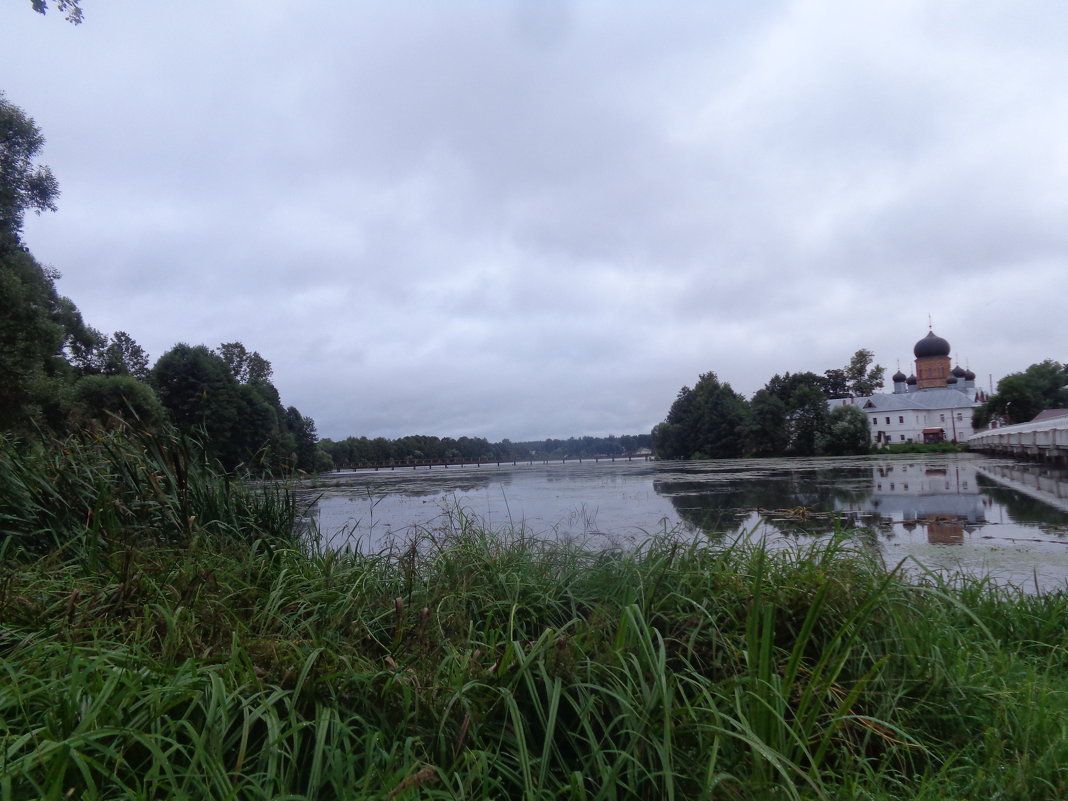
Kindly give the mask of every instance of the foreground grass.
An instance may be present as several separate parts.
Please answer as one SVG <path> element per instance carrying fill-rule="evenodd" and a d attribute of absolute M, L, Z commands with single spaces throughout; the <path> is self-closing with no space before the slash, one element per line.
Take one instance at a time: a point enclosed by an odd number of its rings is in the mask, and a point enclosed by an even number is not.
<path fill-rule="evenodd" d="M 292 538 L 293 501 L 235 486 L 216 494 L 220 477 L 193 454 L 167 473 L 176 449 L 110 443 L 68 447 L 62 478 L 47 458 L 7 452 L 0 515 L 7 543 L 0 578 L 0 798 L 263 799 L 755 799 L 794 798 L 1053 799 L 1068 796 L 1068 638 L 1063 627 L 1068 599 L 1059 593 L 1035 597 L 966 577 L 903 579 L 844 536 L 786 551 L 658 536 L 633 552 L 603 552 L 483 530 L 461 517 L 453 531 L 429 535 L 405 550 L 376 554 L 320 552 Z M 122 503 L 110 517 L 86 502 L 103 494 Z M 47 483 L 66 482 L 50 501 Z"/>

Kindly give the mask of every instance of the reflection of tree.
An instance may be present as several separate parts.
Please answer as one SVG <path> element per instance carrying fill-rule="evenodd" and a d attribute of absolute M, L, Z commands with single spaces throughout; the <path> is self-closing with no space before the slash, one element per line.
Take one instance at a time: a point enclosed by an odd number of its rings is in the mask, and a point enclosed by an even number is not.
<path fill-rule="evenodd" d="M 1068 525 L 1068 514 L 1021 492 L 1001 485 L 979 472 L 976 477 L 979 488 L 987 497 L 1004 506 L 1014 522 L 1021 525 L 1035 523 L 1062 526 Z"/>
<path fill-rule="evenodd" d="M 859 481 L 856 469 L 827 467 L 801 471 L 783 469 L 760 477 L 724 478 L 696 472 L 691 477 L 656 479 L 653 485 L 657 494 L 668 497 L 680 518 L 706 531 L 735 531 L 752 512 L 758 511 L 765 521 L 784 532 L 816 534 L 829 533 L 839 525 L 847 528 L 866 525 L 855 513 L 840 510 L 858 507 L 871 496 L 870 483 L 863 479 Z"/>

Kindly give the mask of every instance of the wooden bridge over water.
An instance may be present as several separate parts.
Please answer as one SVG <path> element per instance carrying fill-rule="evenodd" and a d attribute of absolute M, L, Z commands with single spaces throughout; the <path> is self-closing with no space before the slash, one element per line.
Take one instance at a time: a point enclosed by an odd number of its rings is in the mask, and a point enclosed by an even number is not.
<path fill-rule="evenodd" d="M 989 453 L 1014 456 L 1036 461 L 1043 461 L 1064 464 L 1068 463 L 1068 412 L 1064 415 L 1035 420 L 1030 422 L 989 429 L 969 437 L 966 441 L 970 449 Z"/>

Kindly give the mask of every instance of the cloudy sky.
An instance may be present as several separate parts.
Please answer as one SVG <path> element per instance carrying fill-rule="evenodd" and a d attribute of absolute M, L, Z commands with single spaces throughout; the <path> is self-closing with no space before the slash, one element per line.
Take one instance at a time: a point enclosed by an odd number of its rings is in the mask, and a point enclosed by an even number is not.
<path fill-rule="evenodd" d="M 83 0 L 84 25 L 32 13 L 29 0 L 6 0 L 0 7 L 0 90 L 37 120 L 48 140 L 40 161 L 51 166 L 62 186 L 59 212 L 27 220 L 26 239 L 38 259 L 62 271 L 60 286 L 96 329 L 128 331 L 155 359 L 173 344 L 240 341 L 272 361 L 282 400 L 316 419 L 321 436 L 479 435 L 495 440 L 645 432 L 663 418 L 678 389 L 708 370 L 749 396 L 776 373 L 842 367 L 858 348 L 869 348 L 889 371 L 912 371 L 912 345 L 933 327 L 984 383 L 1046 358 L 1068 361 L 1068 5 L 1058 0 L 1019 2 L 928 0 L 749 2 L 678 0 L 181 0 Z"/>

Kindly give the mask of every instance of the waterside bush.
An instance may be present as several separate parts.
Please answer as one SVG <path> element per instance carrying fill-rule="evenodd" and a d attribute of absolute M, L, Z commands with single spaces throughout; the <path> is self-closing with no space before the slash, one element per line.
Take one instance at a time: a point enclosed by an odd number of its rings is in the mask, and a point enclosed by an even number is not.
<path fill-rule="evenodd" d="M 17 515 L 18 505 L 4 496 L 5 557 L 0 569 L 0 798 L 165 799 L 487 799 L 1062 798 L 1068 793 L 1067 598 L 1062 594 L 1031 595 L 966 576 L 909 578 L 885 567 L 860 539 L 807 540 L 787 549 L 658 535 L 634 550 L 598 550 L 487 530 L 460 514 L 453 528 L 383 552 L 323 551 L 278 529 L 295 503 L 231 483 L 232 507 L 204 486 L 169 507 L 147 475 L 130 481 L 144 488 L 144 511 L 123 491 L 122 464 L 152 465 L 150 448 L 98 462 L 80 482 L 107 490 L 124 508 L 111 514 L 65 511 Z M 28 530 L 52 523 L 66 526 L 49 549 L 26 548 Z M 40 496 L 29 477 L 37 455 L 3 467 L 23 480 L 18 498 Z M 205 484 L 223 479 L 195 467 Z"/>

